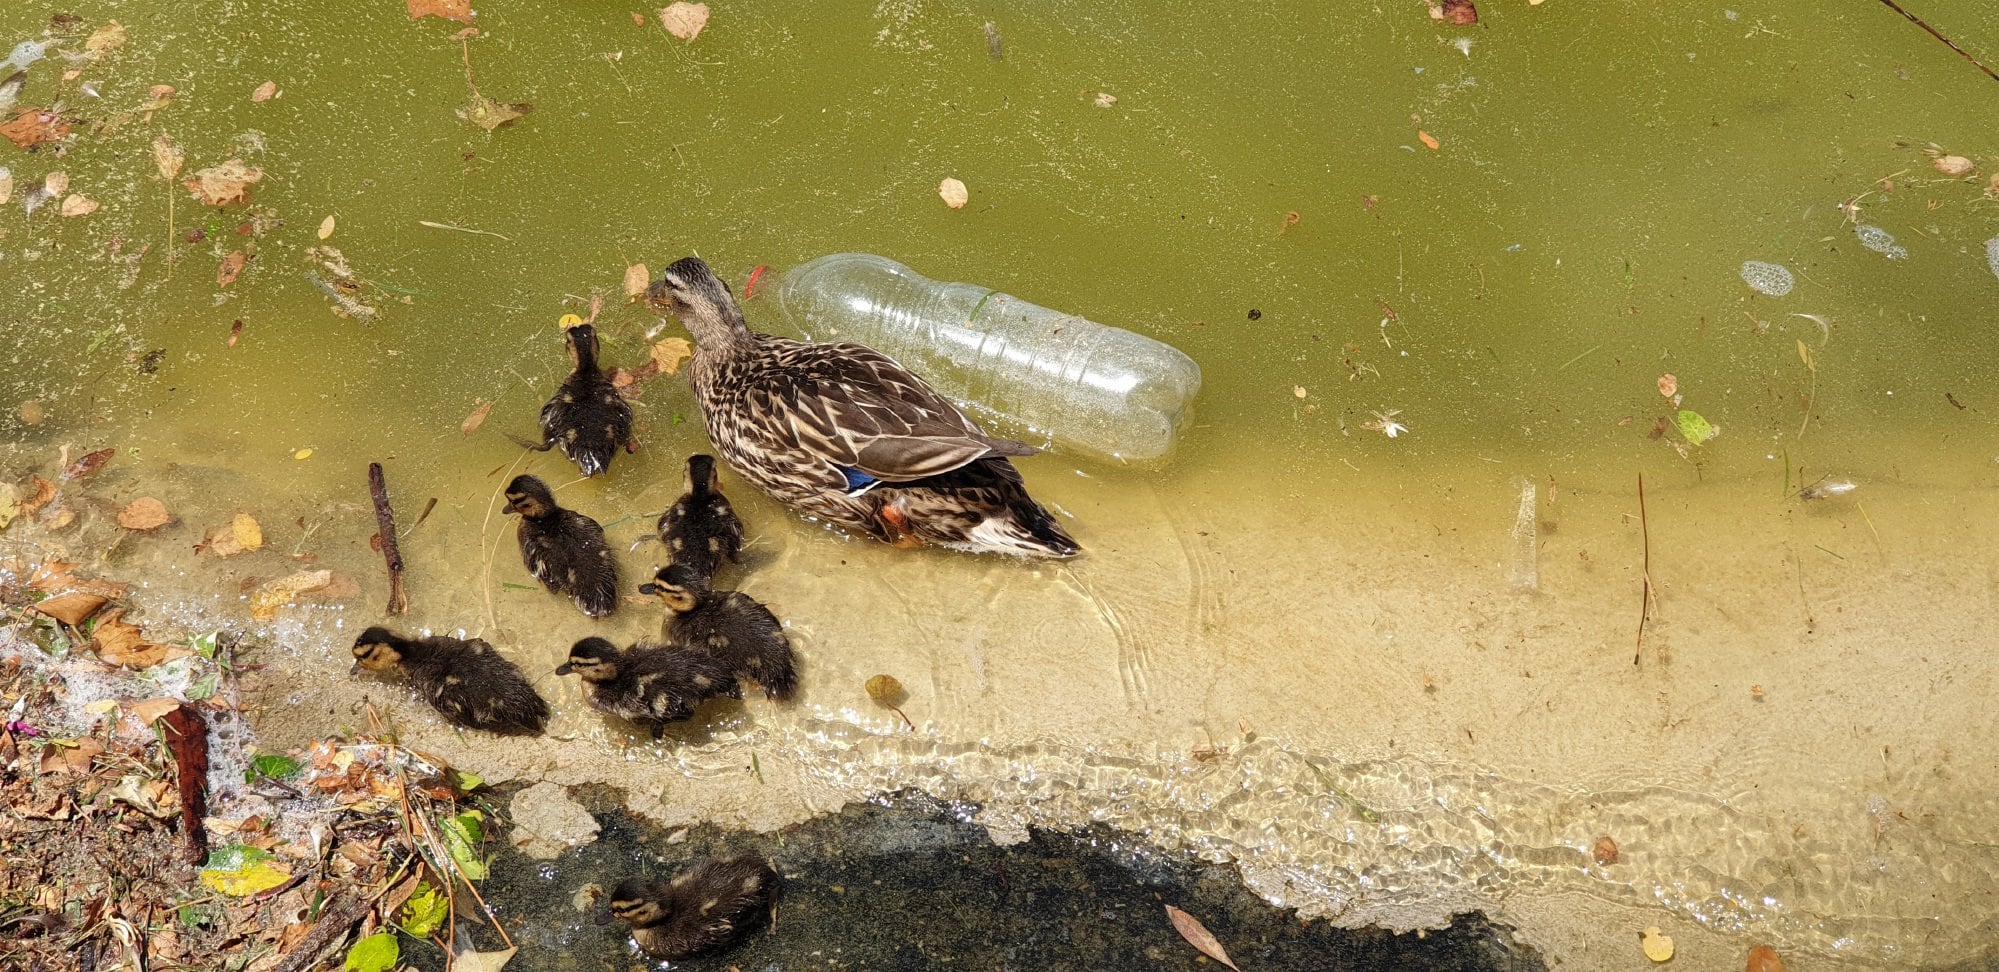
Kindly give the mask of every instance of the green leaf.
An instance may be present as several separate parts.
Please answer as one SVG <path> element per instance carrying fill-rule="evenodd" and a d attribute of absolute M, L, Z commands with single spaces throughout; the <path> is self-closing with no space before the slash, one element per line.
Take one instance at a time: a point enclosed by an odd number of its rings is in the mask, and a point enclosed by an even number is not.
<path fill-rule="evenodd" d="M 447 897 L 441 890 L 424 881 L 403 905 L 398 914 L 398 923 L 404 931 L 417 938 L 424 938 L 441 925 L 448 916 L 450 904 Z"/>
<path fill-rule="evenodd" d="M 273 865 L 274 856 L 260 849 L 239 845 L 230 845 L 213 851 L 200 874 L 201 882 L 211 889 L 233 897 L 243 897 L 276 887 L 291 879 L 290 873 Z"/>
<path fill-rule="evenodd" d="M 486 861 L 479 855 L 479 847 L 483 837 L 483 814 L 476 810 L 470 810 L 452 817 L 444 819 L 441 824 L 448 852 L 463 877 L 470 881 L 484 880 L 488 873 Z"/>
<path fill-rule="evenodd" d="M 219 650 L 219 631 L 211 631 L 210 633 L 189 639 L 189 647 L 203 658 L 213 660 L 217 657 Z"/>
<path fill-rule="evenodd" d="M 469 793 L 485 783 L 484 779 L 477 774 L 465 771 L 454 769 L 457 788 L 460 793 Z"/>
<path fill-rule="evenodd" d="M 246 782 L 253 782 L 259 776 L 275 780 L 287 779 L 301 771 L 301 764 L 281 754 L 263 754 L 254 758 L 251 767 L 245 772 Z"/>
<path fill-rule="evenodd" d="M 348 953 L 344 966 L 346 972 L 385 972 L 395 966 L 399 958 L 399 944 L 394 932 L 379 932 L 358 941 Z"/>
<path fill-rule="evenodd" d="M 216 694 L 219 688 L 219 672 L 210 672 L 191 684 L 187 691 L 187 701 L 199 701 L 211 698 Z"/>
<path fill-rule="evenodd" d="M 1681 410 L 1677 416 L 1678 427 L 1684 438 L 1691 444 L 1700 445 L 1716 436 L 1720 431 L 1701 415 L 1691 410 Z"/>

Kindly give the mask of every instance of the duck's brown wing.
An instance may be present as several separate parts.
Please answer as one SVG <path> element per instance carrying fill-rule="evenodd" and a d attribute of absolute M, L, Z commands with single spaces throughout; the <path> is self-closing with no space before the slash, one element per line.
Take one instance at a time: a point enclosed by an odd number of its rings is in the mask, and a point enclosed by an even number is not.
<path fill-rule="evenodd" d="M 766 413 L 776 427 L 792 429 L 800 446 L 833 464 L 888 483 L 899 483 L 946 473 L 987 456 L 1026 456 L 1039 450 L 1023 443 L 989 436 L 933 388 L 886 355 L 856 344 L 811 344 L 769 338 L 775 366 L 768 380 L 751 393 L 751 408 Z"/>

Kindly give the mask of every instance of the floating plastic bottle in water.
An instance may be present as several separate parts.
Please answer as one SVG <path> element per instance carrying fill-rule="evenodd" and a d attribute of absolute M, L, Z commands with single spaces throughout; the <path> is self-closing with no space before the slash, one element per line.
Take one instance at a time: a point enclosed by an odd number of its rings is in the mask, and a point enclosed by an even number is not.
<path fill-rule="evenodd" d="M 778 295 L 783 312 L 808 340 L 860 342 L 898 360 L 947 396 L 1051 437 L 1056 443 L 1107 458 L 1144 463 L 1166 457 L 1200 384 L 1200 367 L 1180 351 L 1156 340 L 1042 307 L 979 285 L 933 281 L 894 261 L 870 254 L 844 253 L 823 257 L 795 268 L 785 276 Z"/>
<path fill-rule="evenodd" d="M 1787 295 L 1793 290 L 1795 283 L 1792 273 L 1784 266 L 1750 259 L 1742 264 L 1740 274 L 1745 283 L 1758 293 L 1779 297 Z"/>

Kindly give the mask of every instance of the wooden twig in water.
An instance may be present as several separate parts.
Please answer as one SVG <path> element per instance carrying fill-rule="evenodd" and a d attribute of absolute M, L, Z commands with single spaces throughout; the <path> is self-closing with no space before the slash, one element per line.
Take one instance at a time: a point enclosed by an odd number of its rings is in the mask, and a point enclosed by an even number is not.
<path fill-rule="evenodd" d="M 1909 12 L 1892 0 L 1880 0 L 1883 4 L 1913 23 L 1920 27 L 1995 80 L 1999 80 L 1999 74 L 1915 14 Z"/>
<path fill-rule="evenodd" d="M 370 487 L 376 517 L 381 550 L 389 573 L 390 589 L 386 613 L 393 616 L 405 613 L 409 607 L 403 579 L 404 567 L 397 543 L 397 534 L 385 483 L 381 463 L 370 463 L 368 470 Z"/>
<path fill-rule="evenodd" d="M 199 867 L 208 859 L 208 845 L 203 822 L 206 812 L 206 782 L 209 768 L 206 721 L 194 706 L 181 704 L 163 714 L 160 718 L 167 745 L 175 764 L 181 812 L 184 861 Z"/>
<path fill-rule="evenodd" d="M 512 242 L 511 238 L 496 232 L 427 220 L 417 220 L 418 224 L 425 227 L 477 235 L 491 236 L 508 242 Z"/>
<path fill-rule="evenodd" d="M 1647 518 L 1644 498 L 1642 472 L 1638 477 L 1638 497 L 1641 513 L 1641 528 L 1643 540 L 1643 550 L 1642 569 L 1643 587 L 1641 605 L 1641 613 L 1634 652 L 1634 666 L 1639 666 L 1642 653 L 1642 639 L 1649 613 L 1650 606 L 1654 599 L 1653 585 L 1649 573 L 1649 524 Z"/>

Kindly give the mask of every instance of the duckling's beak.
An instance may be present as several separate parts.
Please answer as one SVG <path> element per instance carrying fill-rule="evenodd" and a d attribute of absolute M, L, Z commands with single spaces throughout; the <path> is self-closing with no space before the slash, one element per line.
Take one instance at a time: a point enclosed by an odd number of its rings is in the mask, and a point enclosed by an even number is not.
<path fill-rule="evenodd" d="M 358 657 L 350 668 L 350 676 L 359 675 L 362 671 L 362 665 Z"/>
<path fill-rule="evenodd" d="M 554 674 L 558 676 L 566 676 L 572 674 L 573 668 L 570 663 L 566 662 L 558 665 L 554 670 Z"/>
<path fill-rule="evenodd" d="M 638 586 L 637 591 L 642 594 L 653 595 L 657 595 L 662 593 L 661 588 L 656 583 L 648 581 L 643 583 Z"/>
<path fill-rule="evenodd" d="M 503 512 L 511 514 L 520 512 L 517 503 L 518 501 L 510 498 L 503 507 Z"/>
<path fill-rule="evenodd" d="M 597 913 L 594 919 L 595 924 L 601 926 L 611 923 L 615 918 L 614 914 L 607 908 Z"/>

